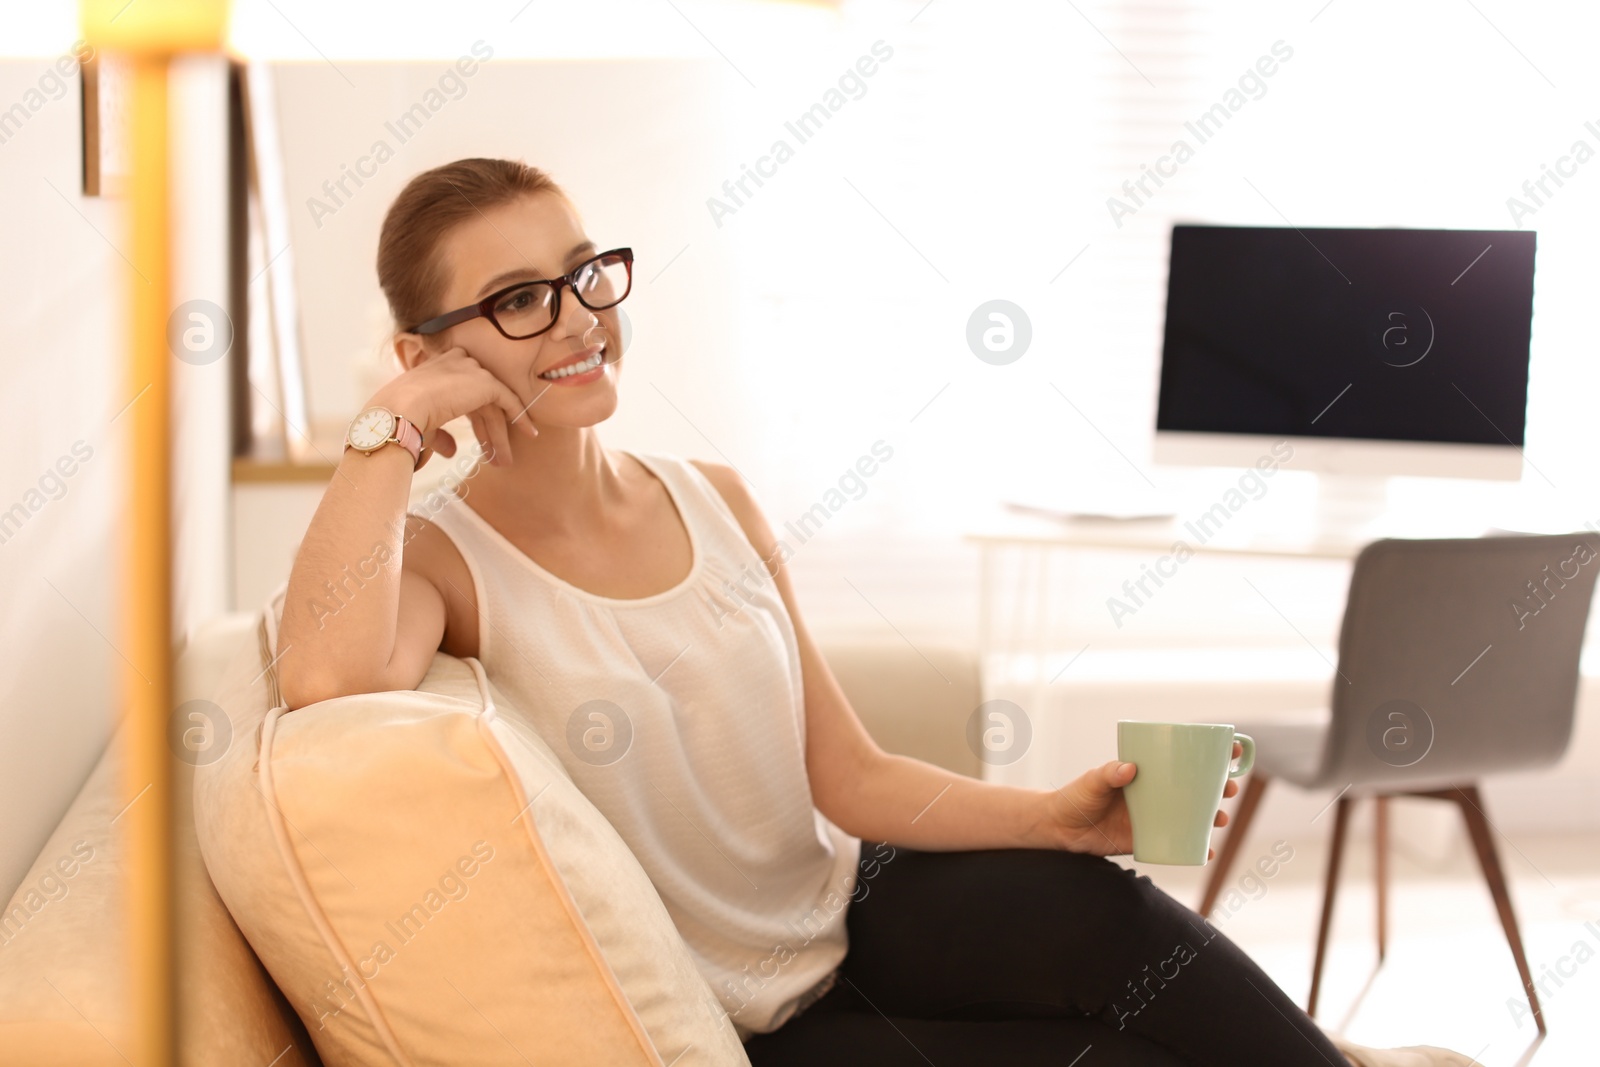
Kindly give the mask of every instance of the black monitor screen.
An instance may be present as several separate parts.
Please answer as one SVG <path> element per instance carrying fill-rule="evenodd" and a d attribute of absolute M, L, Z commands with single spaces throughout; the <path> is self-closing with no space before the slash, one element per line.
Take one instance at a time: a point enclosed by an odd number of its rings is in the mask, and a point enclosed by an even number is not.
<path fill-rule="evenodd" d="M 1397 229 L 1311 229 L 1180 225 L 1173 227 L 1157 420 L 1157 430 L 1509 445 L 1524 444 L 1535 247 L 1534 232 Z"/>

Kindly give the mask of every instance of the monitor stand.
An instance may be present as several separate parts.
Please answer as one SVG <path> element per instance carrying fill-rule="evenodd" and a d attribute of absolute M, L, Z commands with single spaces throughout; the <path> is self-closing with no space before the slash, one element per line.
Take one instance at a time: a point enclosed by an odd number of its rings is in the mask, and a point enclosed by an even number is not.
<path fill-rule="evenodd" d="M 1326 535 L 1369 533 L 1373 536 L 1383 536 L 1377 529 L 1389 506 L 1388 478 L 1378 476 L 1317 472 L 1314 505 L 1315 528 Z"/>

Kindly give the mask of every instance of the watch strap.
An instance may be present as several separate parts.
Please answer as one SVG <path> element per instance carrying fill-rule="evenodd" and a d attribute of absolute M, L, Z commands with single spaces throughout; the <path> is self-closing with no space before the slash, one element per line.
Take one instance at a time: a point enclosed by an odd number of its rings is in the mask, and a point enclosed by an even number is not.
<path fill-rule="evenodd" d="M 411 422 L 402 416 L 397 415 L 394 434 L 390 439 L 404 448 L 412 455 L 414 462 L 414 471 L 422 466 L 423 437 L 421 431 Z"/>

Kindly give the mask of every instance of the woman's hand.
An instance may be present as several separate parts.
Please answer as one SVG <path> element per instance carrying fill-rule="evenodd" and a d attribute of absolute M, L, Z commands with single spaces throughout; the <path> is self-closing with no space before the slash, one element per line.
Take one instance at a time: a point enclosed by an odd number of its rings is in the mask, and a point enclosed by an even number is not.
<path fill-rule="evenodd" d="M 1137 769 L 1134 764 L 1114 760 L 1093 769 L 1052 793 L 1047 800 L 1048 819 L 1053 835 L 1063 849 L 1102 856 L 1132 853 L 1132 835 L 1129 815 L 1122 789 L 1136 777 Z M 1224 788 L 1223 797 L 1232 797 L 1240 791 L 1237 780 L 1229 778 Z M 1222 827 L 1228 823 L 1228 813 L 1218 810 L 1213 821 L 1213 826 Z M 1236 741 L 1233 746 L 1234 758 L 1241 756 L 1241 746 Z M 1215 850 L 1208 850 L 1208 862 Z"/>
<path fill-rule="evenodd" d="M 509 435 L 514 425 L 531 438 L 539 434 L 515 393 L 460 347 L 454 347 L 402 373 L 379 390 L 369 403 L 384 407 L 412 421 L 423 434 L 423 446 L 449 458 L 456 454 L 457 445 L 452 435 L 440 427 L 447 421 L 466 414 L 491 464 L 505 465 L 511 462 Z"/>

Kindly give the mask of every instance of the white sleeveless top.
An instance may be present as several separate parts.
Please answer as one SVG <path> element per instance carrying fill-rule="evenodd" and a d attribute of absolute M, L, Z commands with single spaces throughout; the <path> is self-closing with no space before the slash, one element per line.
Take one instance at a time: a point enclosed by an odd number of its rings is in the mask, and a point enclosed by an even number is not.
<path fill-rule="evenodd" d="M 612 823 L 648 874 L 703 975 L 727 1009 L 741 1039 L 776 1028 L 830 987 L 847 948 L 845 917 L 855 882 L 859 840 L 835 826 L 814 807 L 805 765 L 805 723 L 800 659 L 792 621 L 767 570 L 717 489 L 689 462 L 672 456 L 631 453 L 665 485 L 687 529 L 694 555 L 689 575 L 668 591 L 635 600 L 589 594 L 547 572 L 493 528 L 460 497 L 447 494 L 445 507 L 411 510 L 437 525 L 457 545 L 471 574 L 479 612 L 479 657 L 487 673 L 560 757 L 578 787 Z"/>

